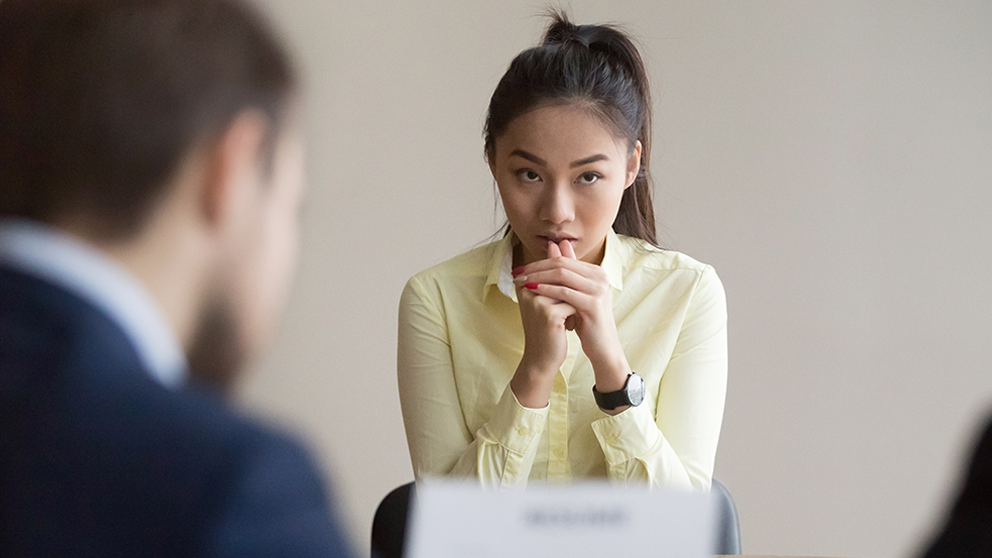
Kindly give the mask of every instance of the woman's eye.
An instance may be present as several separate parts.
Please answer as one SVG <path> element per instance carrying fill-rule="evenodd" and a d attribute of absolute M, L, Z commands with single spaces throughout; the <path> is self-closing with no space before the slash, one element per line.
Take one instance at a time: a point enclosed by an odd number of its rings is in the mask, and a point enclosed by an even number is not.
<path fill-rule="evenodd" d="M 540 176 L 535 172 L 531 170 L 523 170 L 518 173 L 521 179 L 526 182 L 535 182 L 540 180 Z"/>
<path fill-rule="evenodd" d="M 579 182 L 583 184 L 591 184 L 595 182 L 601 178 L 598 173 L 589 172 L 582 174 L 579 178 Z"/>

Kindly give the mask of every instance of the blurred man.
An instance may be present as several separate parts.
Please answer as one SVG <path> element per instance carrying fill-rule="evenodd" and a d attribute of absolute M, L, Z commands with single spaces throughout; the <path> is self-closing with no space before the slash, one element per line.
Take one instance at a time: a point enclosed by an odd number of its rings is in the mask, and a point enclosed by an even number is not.
<path fill-rule="evenodd" d="M 926 554 L 924 558 L 986 558 L 992 556 L 992 419 L 990 419 L 977 445 L 960 493 L 944 528 Z"/>
<path fill-rule="evenodd" d="M 315 467 L 298 444 L 235 414 L 217 397 L 269 337 L 291 280 L 297 248 L 297 214 L 303 187 L 303 150 L 294 102 L 295 77 L 285 52 L 260 19 L 235 0 L 3 0 L 0 4 L 0 556 L 342 556 L 347 551 Z"/>

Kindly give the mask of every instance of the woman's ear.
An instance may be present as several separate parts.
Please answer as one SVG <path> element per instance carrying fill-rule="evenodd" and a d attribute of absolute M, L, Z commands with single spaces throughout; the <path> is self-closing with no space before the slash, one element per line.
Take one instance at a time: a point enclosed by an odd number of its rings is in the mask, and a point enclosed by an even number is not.
<path fill-rule="evenodd" d="M 496 181 L 495 155 L 495 146 L 491 146 L 486 148 L 486 157 L 492 177 Z"/>
<path fill-rule="evenodd" d="M 640 165 L 642 149 L 642 144 L 638 139 L 635 143 L 627 162 L 627 167 L 625 189 L 632 185 L 640 172 Z"/>

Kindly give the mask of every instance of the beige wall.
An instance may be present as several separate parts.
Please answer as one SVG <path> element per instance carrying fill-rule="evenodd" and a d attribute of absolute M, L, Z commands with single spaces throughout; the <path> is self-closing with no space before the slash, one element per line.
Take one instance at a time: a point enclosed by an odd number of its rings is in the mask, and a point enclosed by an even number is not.
<path fill-rule="evenodd" d="M 717 267 L 729 298 L 731 375 L 717 474 L 737 497 L 748 553 L 894 557 L 910 554 L 942 511 L 964 450 L 981 415 L 992 408 L 992 217 L 992 2 L 704 2 L 572 0 L 571 12 L 579 22 L 620 20 L 640 38 L 654 83 L 656 118 L 654 166 L 663 242 Z M 360 549 L 366 553 L 373 507 L 389 489 L 412 478 L 399 409 L 394 364 L 396 304 L 408 276 L 483 241 L 496 228 L 491 182 L 482 158 L 480 132 L 489 95 L 512 56 L 539 38 L 541 3 L 527 1 L 449 2 L 268 0 L 268 6 L 290 38 L 308 75 L 305 97 L 312 186 L 305 218 L 304 262 L 282 334 L 243 390 L 244 404 L 304 433 L 328 468 Z"/>

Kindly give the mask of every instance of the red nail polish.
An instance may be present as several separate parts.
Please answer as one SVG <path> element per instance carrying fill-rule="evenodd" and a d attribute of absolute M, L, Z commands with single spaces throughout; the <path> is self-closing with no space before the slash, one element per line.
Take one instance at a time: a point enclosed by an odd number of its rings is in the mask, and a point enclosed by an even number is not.
<path fill-rule="evenodd" d="M 515 277 L 523 273 L 524 266 L 519 266 L 511 271 L 511 274 Z"/>
<path fill-rule="evenodd" d="M 530 283 L 525 283 L 524 287 L 531 290 L 536 290 L 540 284 L 532 282 Z"/>

